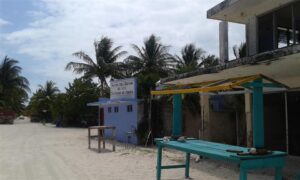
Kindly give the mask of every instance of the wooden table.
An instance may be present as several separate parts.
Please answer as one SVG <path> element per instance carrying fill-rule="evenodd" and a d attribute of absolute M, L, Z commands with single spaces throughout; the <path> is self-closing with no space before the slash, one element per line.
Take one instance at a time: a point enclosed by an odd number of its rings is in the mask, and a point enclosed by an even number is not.
<path fill-rule="evenodd" d="M 247 180 L 247 171 L 256 169 L 271 168 L 275 168 L 275 180 L 282 180 L 282 170 L 285 163 L 285 159 L 286 153 L 284 152 L 274 151 L 270 154 L 266 155 L 244 155 L 242 156 L 232 152 L 227 152 L 227 150 L 234 150 L 239 151 L 248 152 L 248 148 L 217 143 L 206 141 L 194 139 L 191 138 L 186 140 L 185 142 L 171 141 L 163 141 L 163 139 L 155 139 L 156 144 L 158 149 L 157 160 L 157 175 L 156 173 L 157 180 L 161 179 L 161 169 L 185 168 L 185 177 L 189 179 L 189 174 L 190 154 L 195 154 L 199 155 L 213 159 L 222 160 L 234 163 L 239 164 L 240 168 L 240 180 Z M 162 148 L 168 148 L 178 150 L 186 153 L 186 159 L 185 164 L 178 165 L 161 166 L 162 158 Z"/>
<path fill-rule="evenodd" d="M 105 149 L 105 140 L 112 140 L 113 150 L 114 152 L 115 150 L 115 143 L 116 131 L 116 127 L 114 126 L 91 126 L 89 127 L 88 128 L 88 147 L 90 150 L 91 146 L 91 138 L 96 136 L 93 136 L 91 134 L 92 129 L 93 130 L 97 130 L 97 135 L 96 137 L 98 138 L 98 152 L 101 152 L 101 141 L 103 141 L 103 149 Z M 110 137 L 105 137 L 105 130 L 111 130 L 112 132 L 112 136 Z"/>

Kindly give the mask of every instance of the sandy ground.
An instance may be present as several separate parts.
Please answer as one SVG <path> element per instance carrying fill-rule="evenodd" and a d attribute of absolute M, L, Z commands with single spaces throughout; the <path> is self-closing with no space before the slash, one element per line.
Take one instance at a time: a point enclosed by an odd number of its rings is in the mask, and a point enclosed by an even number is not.
<path fill-rule="evenodd" d="M 38 123 L 31 123 L 27 120 L 16 120 L 14 125 L 0 125 L 0 180 L 142 180 L 151 180 L 155 179 L 155 171 L 156 157 L 155 148 L 145 148 L 135 147 L 125 148 L 123 144 L 118 144 L 114 153 L 108 150 L 101 153 L 96 152 L 87 148 L 87 129 L 65 128 L 56 128 L 50 125 L 44 126 Z M 238 179 L 239 172 L 236 166 L 210 160 L 203 160 L 196 164 L 193 160 L 196 156 L 192 156 L 190 176 L 194 179 L 201 180 Z M 183 153 L 164 152 L 163 164 L 175 164 L 182 163 L 184 159 Z M 162 179 L 175 180 L 179 180 L 184 179 L 184 169 L 177 169 L 175 170 L 164 170 L 162 174 Z M 249 179 L 267 180 L 272 179 L 272 172 L 260 172 L 257 174 L 250 173 Z M 91 143 L 93 147 L 97 146 L 95 141 Z M 110 143 L 106 149 L 111 149 Z"/>

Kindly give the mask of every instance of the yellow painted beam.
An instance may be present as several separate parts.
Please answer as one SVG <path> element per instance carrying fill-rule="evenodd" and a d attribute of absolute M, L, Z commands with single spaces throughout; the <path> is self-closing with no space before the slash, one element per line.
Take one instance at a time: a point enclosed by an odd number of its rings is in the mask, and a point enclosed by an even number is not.
<path fill-rule="evenodd" d="M 214 87 L 198 88 L 182 89 L 170 90 L 151 91 L 151 95 L 159 95 L 176 94 L 184 94 L 200 92 L 204 92 L 219 91 L 229 90 L 232 89 L 229 85 L 225 86 L 218 86 Z"/>
<path fill-rule="evenodd" d="M 228 81 L 224 82 L 229 85 L 220 85 L 208 87 L 189 88 L 185 89 L 170 89 L 155 91 L 151 91 L 151 95 L 159 95 L 178 94 L 183 94 L 200 92 L 204 92 L 223 91 L 230 90 L 234 88 L 235 87 L 239 86 L 244 83 L 252 81 L 261 77 L 260 75 L 255 75 L 253 76 L 243 77 L 237 78 L 233 78 Z M 209 84 L 205 82 L 202 83 L 202 85 L 207 84 Z M 210 83 L 213 81 L 209 81 Z"/>

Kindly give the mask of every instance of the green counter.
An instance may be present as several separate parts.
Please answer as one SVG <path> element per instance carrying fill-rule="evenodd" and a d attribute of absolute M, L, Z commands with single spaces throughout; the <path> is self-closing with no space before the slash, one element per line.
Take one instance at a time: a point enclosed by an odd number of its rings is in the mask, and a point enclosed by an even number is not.
<path fill-rule="evenodd" d="M 196 154 L 205 157 L 213 159 L 221 160 L 234 163 L 239 164 L 240 168 L 240 180 L 247 180 L 247 170 L 259 169 L 274 168 L 275 170 L 275 180 L 282 180 L 282 170 L 284 166 L 285 162 L 285 158 L 287 154 L 285 152 L 275 151 L 269 154 L 265 155 L 245 155 L 241 156 L 236 153 L 230 152 L 225 151 L 228 150 L 233 150 L 237 151 L 248 152 L 248 148 L 217 143 L 206 141 L 194 139 L 189 139 L 184 142 L 172 141 L 167 141 L 165 142 L 161 139 L 155 139 L 156 144 L 158 149 L 157 160 L 157 180 L 161 180 L 161 170 L 164 169 L 185 168 L 185 177 L 189 179 L 189 174 L 190 154 Z M 186 159 L 185 164 L 180 165 L 162 166 L 162 149 L 164 148 L 174 149 L 186 153 Z"/>

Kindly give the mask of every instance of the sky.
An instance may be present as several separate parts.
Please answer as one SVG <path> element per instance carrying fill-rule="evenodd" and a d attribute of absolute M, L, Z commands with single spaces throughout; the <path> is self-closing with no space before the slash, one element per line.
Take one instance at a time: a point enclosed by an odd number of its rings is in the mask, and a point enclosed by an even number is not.
<path fill-rule="evenodd" d="M 81 61 L 72 56 L 72 53 L 82 50 L 94 58 L 95 54 L 93 44 L 94 40 L 98 40 L 103 36 L 107 36 L 113 39 L 115 47 L 120 45 L 130 54 L 134 54 L 130 44 L 136 44 L 141 46 L 145 38 L 152 34 L 159 36 L 163 44 L 171 46 L 170 51 L 173 54 L 179 54 L 182 47 L 188 43 L 193 43 L 197 46 L 205 50 L 207 54 L 212 54 L 219 55 L 218 21 L 206 18 L 206 11 L 223 0 L 109 0 L 0 0 L 0 62 L 6 56 L 18 60 L 23 69 L 22 73 L 30 82 L 30 87 L 33 93 L 39 84 L 45 84 L 46 80 L 51 80 L 55 82 L 61 91 L 75 78 L 80 76 L 64 69 L 67 63 L 71 61 Z M 231 47 L 245 41 L 245 27 L 242 25 L 229 23 L 229 37 L 230 57 L 233 58 Z"/>

